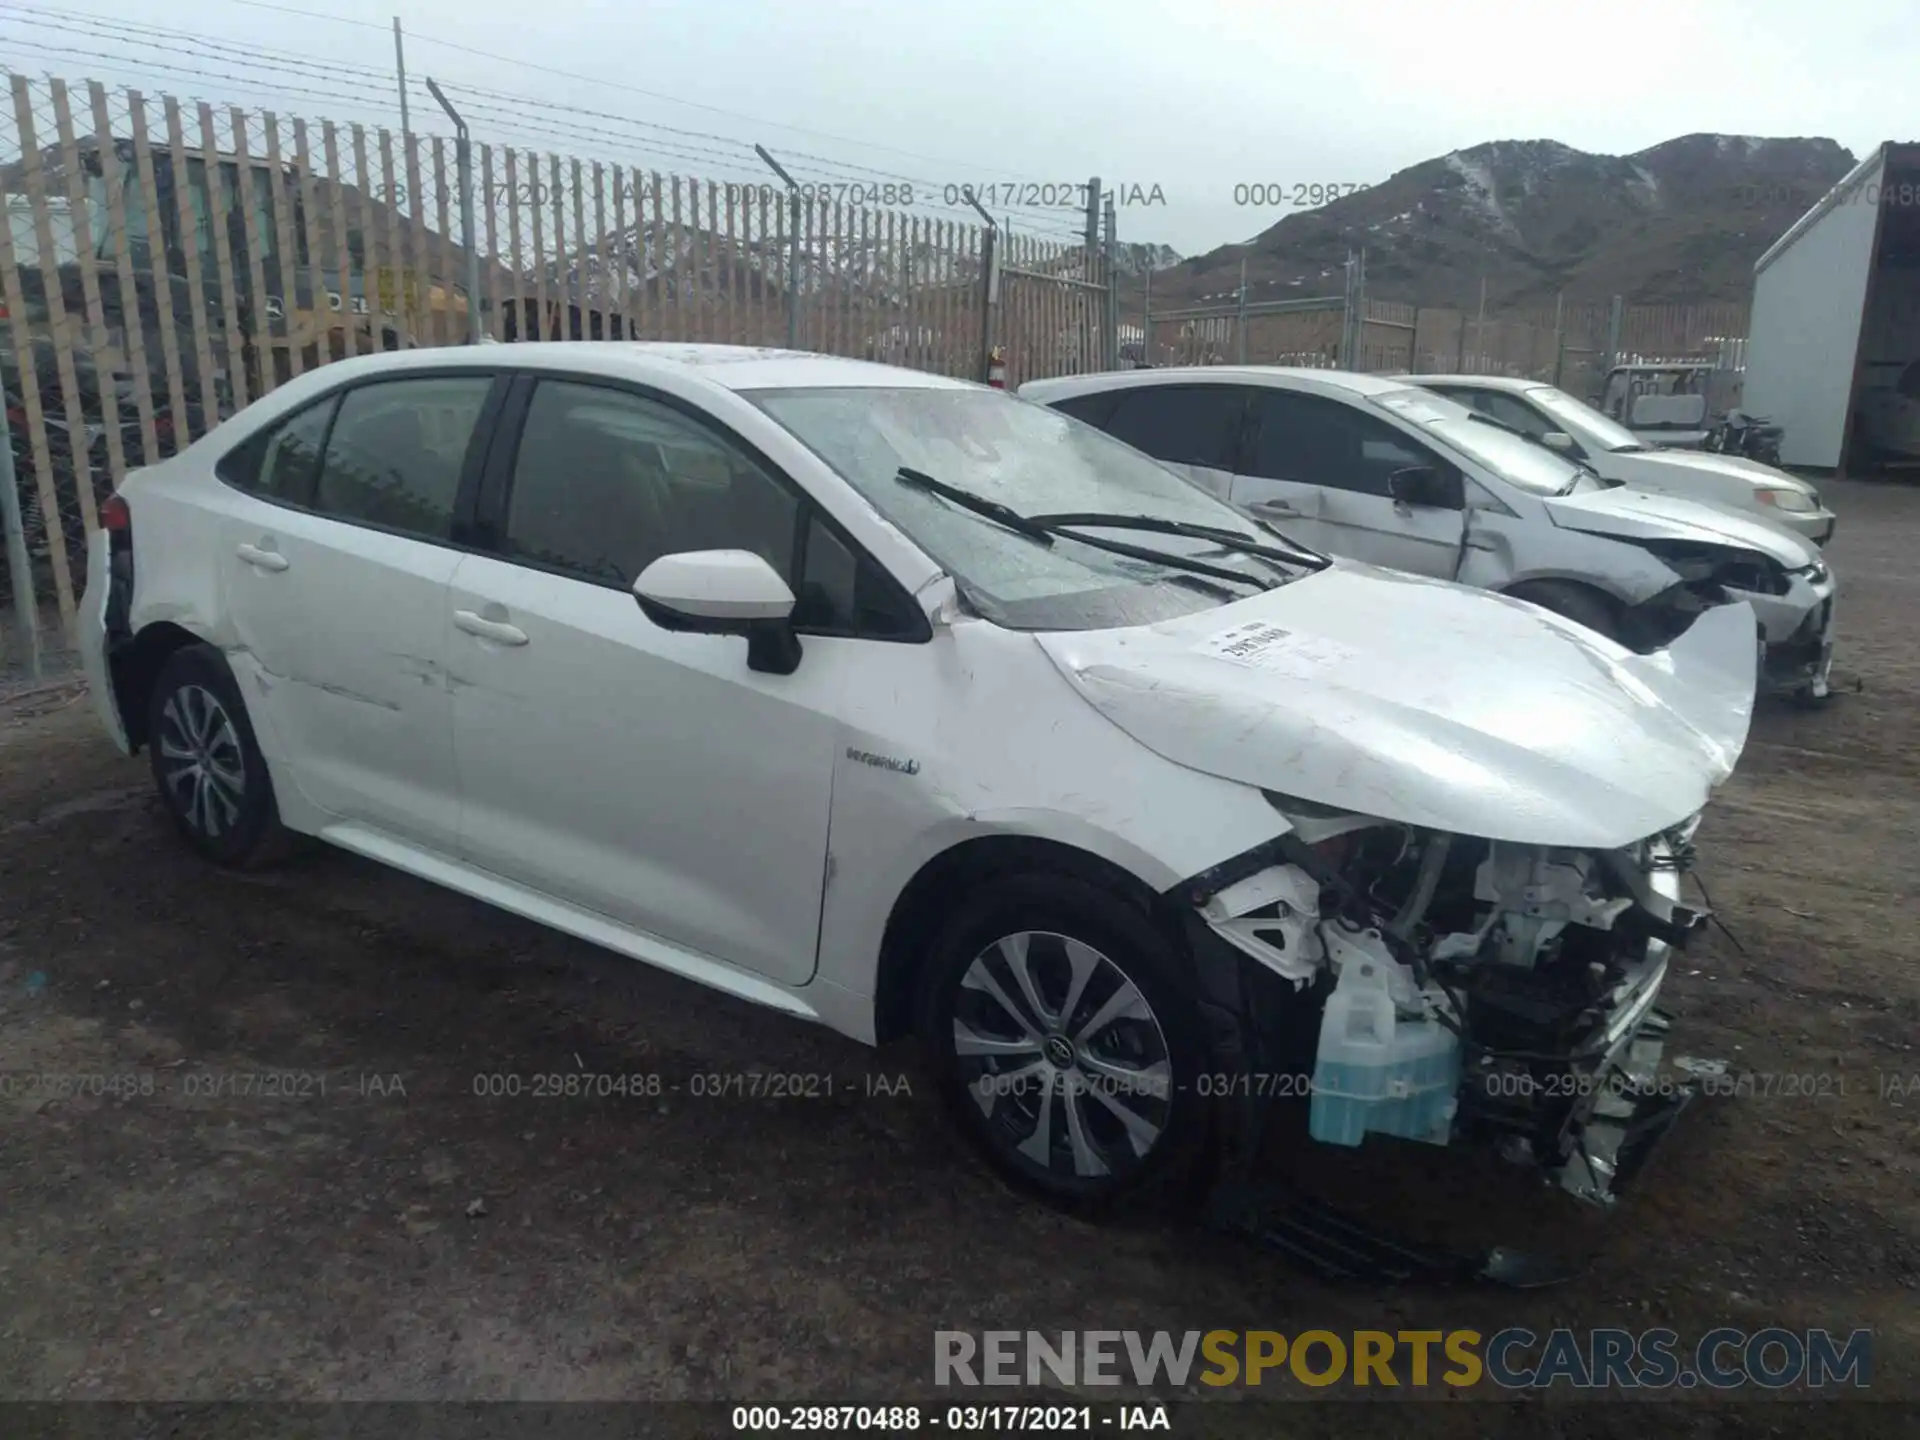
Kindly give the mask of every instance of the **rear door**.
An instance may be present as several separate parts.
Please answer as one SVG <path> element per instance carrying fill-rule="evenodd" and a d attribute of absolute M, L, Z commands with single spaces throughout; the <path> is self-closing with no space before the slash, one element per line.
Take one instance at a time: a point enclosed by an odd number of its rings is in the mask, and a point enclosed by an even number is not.
<path fill-rule="evenodd" d="M 1096 423 L 1111 434 L 1179 471 L 1222 500 L 1229 496 L 1234 463 L 1245 423 L 1245 389 L 1234 384 L 1184 384 L 1127 387 L 1111 393 L 1112 405 Z"/>
<path fill-rule="evenodd" d="M 1402 505 L 1390 496 L 1387 480 L 1396 470 L 1427 466 L 1450 478 L 1455 495 L 1461 492 L 1459 468 L 1385 420 L 1337 399 L 1262 386 L 1252 390 L 1249 443 L 1230 496 L 1234 504 L 1319 548 L 1394 569 L 1451 579 L 1458 567 L 1465 522 L 1465 509 Z M 1299 520 L 1285 515 L 1280 506 L 1307 510 Z"/>
<path fill-rule="evenodd" d="M 446 591 L 456 565 L 455 522 L 463 478 L 477 476 L 493 375 L 469 372 L 374 380 L 331 395 L 221 459 L 220 474 L 242 491 L 227 514 L 219 557 L 224 602 L 239 643 L 232 660 L 246 685 L 249 710 L 267 726 L 284 775 L 333 822 L 358 823 L 449 854 L 457 847 L 457 805 L 445 671 Z"/>

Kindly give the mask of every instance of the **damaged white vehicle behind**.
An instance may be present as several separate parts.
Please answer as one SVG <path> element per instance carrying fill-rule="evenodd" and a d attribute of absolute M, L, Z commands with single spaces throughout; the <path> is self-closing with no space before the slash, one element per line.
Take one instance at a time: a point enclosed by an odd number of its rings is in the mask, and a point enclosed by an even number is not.
<path fill-rule="evenodd" d="M 1672 647 L 1640 655 L 1534 605 L 1306 551 L 1088 425 L 991 390 L 885 366 L 733 348 L 572 344 L 386 355 L 342 362 L 287 384 L 174 459 L 130 477 L 95 537 L 84 641 L 101 720 L 122 748 L 148 747 L 160 797 L 190 844 L 218 863 L 259 864 L 291 830 L 319 837 L 725 991 L 877 1044 L 917 1032 L 961 1127 L 1005 1173 L 1062 1202 L 1094 1205 L 1246 1156 L 1251 1108 L 1295 1098 L 1320 1141 L 1485 1145 L 1593 1201 L 1609 1198 L 1678 1103 L 1650 1079 L 1665 1021 L 1653 1010 L 1671 955 L 1703 921 L 1680 894 L 1698 814 L 1743 748 L 1755 686 L 1754 617 L 1744 604 L 1710 609 Z"/>
<path fill-rule="evenodd" d="M 1656 494 L 1613 481 L 1487 414 L 1400 379 L 1342 371 L 1263 366 L 1193 366 L 1060 377 L 1029 382 L 1019 392 L 1085 420 L 1188 474 L 1195 482 L 1290 536 L 1340 556 L 1487 588 L 1541 605 L 1645 654 L 1667 646 L 1704 609 L 1731 601 L 1750 605 L 1759 622 L 1765 687 L 1814 704 L 1828 698 L 1834 635 L 1834 577 L 1812 542 L 1776 524 L 1678 494 Z"/>

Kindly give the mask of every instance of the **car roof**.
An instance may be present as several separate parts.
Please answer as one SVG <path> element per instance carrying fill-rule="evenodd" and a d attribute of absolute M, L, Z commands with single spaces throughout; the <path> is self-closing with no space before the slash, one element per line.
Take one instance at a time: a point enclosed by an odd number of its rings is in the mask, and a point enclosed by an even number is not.
<path fill-rule="evenodd" d="M 1086 394 L 1170 383 L 1240 383 L 1320 393 L 1373 395 L 1406 388 L 1411 382 L 1399 377 L 1386 377 L 1340 370 L 1305 367 L 1208 365 L 1115 371 L 1032 381 L 1019 388 L 1021 396 L 1045 402 Z"/>
<path fill-rule="evenodd" d="M 1442 384 L 1523 393 L 1531 390 L 1552 388 L 1545 382 L 1524 378 L 1471 374 L 1425 374 L 1395 377 L 1408 384 L 1425 386 Z"/>
<path fill-rule="evenodd" d="M 360 357 L 325 367 L 327 375 L 347 379 L 346 365 L 361 375 L 443 366 L 454 363 L 585 373 L 640 380 L 671 374 L 695 378 L 735 391 L 806 387 L 981 388 L 970 382 L 901 367 L 771 347 L 661 342 L 593 341 L 539 341 L 499 345 L 427 347 Z"/>

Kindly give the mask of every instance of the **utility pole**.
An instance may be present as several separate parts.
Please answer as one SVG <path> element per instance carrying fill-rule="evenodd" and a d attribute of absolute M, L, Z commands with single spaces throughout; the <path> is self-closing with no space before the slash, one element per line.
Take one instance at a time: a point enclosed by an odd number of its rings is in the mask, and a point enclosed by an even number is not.
<path fill-rule="evenodd" d="M 410 135 L 410 128 L 403 40 L 400 18 L 396 15 L 393 19 L 393 29 L 400 114 L 400 122 L 403 139 Z"/>

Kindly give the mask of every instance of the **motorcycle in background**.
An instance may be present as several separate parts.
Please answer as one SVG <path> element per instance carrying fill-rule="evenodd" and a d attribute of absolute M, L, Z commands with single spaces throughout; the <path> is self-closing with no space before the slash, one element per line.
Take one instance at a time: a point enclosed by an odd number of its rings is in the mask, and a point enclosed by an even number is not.
<path fill-rule="evenodd" d="M 1764 416 L 1752 416 L 1739 409 L 1731 409 L 1711 427 L 1702 448 L 1710 452 L 1740 456 L 1777 467 L 1780 462 L 1780 445 L 1785 430 Z"/>

